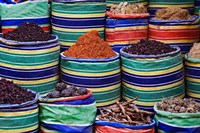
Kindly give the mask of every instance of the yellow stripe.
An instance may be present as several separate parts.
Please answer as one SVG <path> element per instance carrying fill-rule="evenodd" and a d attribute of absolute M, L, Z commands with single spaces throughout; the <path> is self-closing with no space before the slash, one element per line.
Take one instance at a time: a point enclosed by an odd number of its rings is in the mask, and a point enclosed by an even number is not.
<path fill-rule="evenodd" d="M 174 7 L 187 8 L 189 8 L 192 7 L 190 8 L 194 7 L 194 4 L 190 4 L 180 5 L 159 5 L 153 4 L 149 4 L 148 7 L 153 8 L 161 8 Z"/>
<path fill-rule="evenodd" d="M 158 41 L 160 41 L 167 44 L 170 43 L 194 43 L 199 41 L 199 39 L 185 40 L 180 40 L 182 39 L 178 40 L 164 40 L 156 39 Z M 149 36 L 149 40 L 155 40 L 155 39 L 153 39 L 150 37 Z"/>
<path fill-rule="evenodd" d="M 54 26 L 51 27 L 55 30 L 66 32 L 88 32 L 92 30 L 102 31 L 105 29 L 103 28 L 93 28 L 79 29 L 73 29 L 61 28 Z"/>
<path fill-rule="evenodd" d="M 186 80 L 193 82 L 195 82 L 200 83 L 200 79 L 198 79 L 186 77 Z"/>
<path fill-rule="evenodd" d="M 121 83 L 111 86 L 102 88 L 89 88 L 89 90 L 91 90 L 93 92 L 97 92 L 110 91 L 120 87 L 121 85 Z"/>
<path fill-rule="evenodd" d="M 170 88 L 175 87 L 184 83 L 184 80 L 181 80 L 181 81 L 171 84 L 163 86 L 155 87 L 150 87 L 148 88 L 135 86 L 124 82 L 122 82 L 122 84 L 130 88 L 133 88 L 133 90 L 150 91 L 153 91 L 162 90 Z"/>
<path fill-rule="evenodd" d="M 42 65 L 32 66 L 20 66 L 7 64 L 0 62 L 0 66 L 2 66 L 15 69 L 24 69 L 28 70 L 33 69 L 40 69 L 50 67 L 55 66 L 59 64 L 59 61 L 58 61 L 51 63 Z"/>
<path fill-rule="evenodd" d="M 39 109 L 37 108 L 33 110 L 24 111 L 16 112 L 12 113 L 14 112 L 0 112 L 0 116 L 14 117 L 15 116 L 22 116 L 32 114 L 37 113 Z"/>
<path fill-rule="evenodd" d="M 138 101 L 134 101 L 135 104 L 143 106 L 154 106 L 156 102 L 146 102 L 148 101 L 144 102 Z M 133 100 L 129 98 L 124 96 L 123 94 L 122 98 L 123 96 L 123 100 L 124 99 L 128 101 L 129 101 Z M 185 94 L 181 94 L 183 95 L 177 96 L 182 99 L 183 97 L 184 99 Z"/>
<path fill-rule="evenodd" d="M 15 133 L 26 132 L 30 131 L 29 132 L 38 128 L 39 124 L 36 125 L 28 128 L 19 129 L 9 130 L 10 129 L 6 130 L 8 129 L 4 130 L 0 130 L 1 133 Z"/>
<path fill-rule="evenodd" d="M 24 80 L 13 80 L 14 82 L 15 83 L 23 85 L 31 85 L 40 84 L 53 81 L 60 79 L 59 78 L 58 74 L 57 76 L 55 76 L 53 77 L 40 80 L 33 80 L 29 81 L 28 79 L 28 81 Z"/>
<path fill-rule="evenodd" d="M 195 67 L 200 67 L 200 63 L 196 63 L 188 62 L 186 60 L 185 65 Z"/>
<path fill-rule="evenodd" d="M 120 31 L 133 30 L 147 30 L 148 28 L 148 26 L 130 26 L 132 27 L 118 28 L 106 28 L 106 32 L 113 32 Z"/>
<path fill-rule="evenodd" d="M 96 73 L 91 73 L 77 72 L 71 71 L 61 68 L 62 72 L 73 75 L 81 76 L 90 77 L 96 77 L 107 76 L 116 74 L 120 72 L 120 69 L 108 72 Z"/>
<path fill-rule="evenodd" d="M 63 46 L 68 46 L 69 47 L 75 44 L 75 42 L 73 43 L 65 42 L 59 41 L 59 43 Z"/>
<path fill-rule="evenodd" d="M 15 50 L 7 48 L 2 48 L 1 46 L 1 51 L 13 54 L 29 54 L 27 55 L 35 54 L 48 53 L 59 50 L 60 48 L 59 44 L 58 46 L 51 48 L 40 50 Z"/>
<path fill-rule="evenodd" d="M 149 24 L 149 28 L 157 29 L 164 30 L 169 30 L 174 29 L 172 30 L 183 29 L 187 29 L 185 30 L 190 29 L 197 29 L 200 27 L 197 25 L 187 25 L 173 26 L 163 26 L 153 25 Z"/>
<path fill-rule="evenodd" d="M 2 29 L 13 28 L 19 27 L 17 26 L 2 26 Z M 38 25 L 42 27 L 45 26 L 50 26 L 50 24 L 41 24 L 43 25 Z"/>
<path fill-rule="evenodd" d="M 117 98 L 117 99 L 107 102 L 100 103 L 96 103 L 97 107 L 102 106 L 107 106 L 115 103 L 119 101 L 121 98 Z"/>
<path fill-rule="evenodd" d="M 126 41 L 116 41 L 116 40 L 113 42 L 109 42 L 109 40 L 106 41 L 110 44 L 108 45 L 114 46 L 121 45 L 134 44 L 138 43 L 140 40 Z"/>
<path fill-rule="evenodd" d="M 186 94 L 189 96 L 196 98 L 200 98 L 200 94 L 190 92 L 186 91 Z"/>
<path fill-rule="evenodd" d="M 57 13 L 52 11 L 52 15 L 53 15 L 57 17 L 61 17 L 72 18 L 88 18 L 101 17 L 105 17 L 105 13 L 93 14 L 67 14 Z"/>
<path fill-rule="evenodd" d="M 177 66 L 169 69 L 159 71 L 147 72 L 142 72 L 136 71 L 126 68 L 122 66 L 122 70 L 126 72 L 131 74 L 132 73 L 133 74 L 145 76 L 150 76 L 161 75 L 173 72 L 179 70 L 183 68 L 183 64 L 181 64 Z"/>

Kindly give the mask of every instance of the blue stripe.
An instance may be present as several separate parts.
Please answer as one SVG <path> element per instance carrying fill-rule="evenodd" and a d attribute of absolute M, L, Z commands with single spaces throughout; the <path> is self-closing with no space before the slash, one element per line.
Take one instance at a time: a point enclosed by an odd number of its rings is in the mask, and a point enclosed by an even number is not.
<path fill-rule="evenodd" d="M 168 45 L 172 46 L 177 46 L 181 49 L 181 53 L 184 54 L 190 51 L 190 50 L 193 45 L 193 43 L 179 43 L 173 44 L 175 43 L 171 44 Z"/>
<path fill-rule="evenodd" d="M 147 26 L 148 24 L 148 18 L 144 18 L 130 19 L 113 19 L 107 18 L 106 21 L 106 28 L 114 28 L 119 27 L 117 28 L 121 27 L 124 28 L 134 26 Z"/>
<path fill-rule="evenodd" d="M 28 105 L 30 106 L 16 108 L 6 109 L 0 109 L 0 112 L 20 112 L 24 111 L 33 110 L 37 108 L 38 108 L 38 104 L 34 104 L 32 105 Z"/>
<path fill-rule="evenodd" d="M 121 80 L 120 75 L 120 73 L 118 73 L 114 75 L 108 76 L 92 77 L 87 77 L 72 75 L 64 73 L 62 73 L 62 79 L 65 81 L 70 82 L 76 84 L 82 84 L 92 86 L 98 86 L 108 84 L 115 82 L 117 82 Z"/>
<path fill-rule="evenodd" d="M 186 66 L 185 72 L 188 78 L 189 77 L 200 79 L 200 67 L 194 67 Z M 195 71 L 195 69 L 196 69 L 196 70 Z"/>
<path fill-rule="evenodd" d="M 39 129 L 35 129 L 35 130 L 28 131 L 26 132 L 21 132 L 24 133 L 39 133 Z"/>
<path fill-rule="evenodd" d="M 56 17 L 52 17 L 52 24 L 57 27 L 66 28 L 72 28 L 77 29 L 86 27 L 90 28 L 91 26 L 91 28 L 95 26 L 95 28 L 104 27 L 105 22 L 105 18 L 100 17 L 102 18 L 88 19 L 79 19 L 81 20 L 75 19 L 66 19 L 64 18 L 60 19 Z"/>
<path fill-rule="evenodd" d="M 143 86 L 148 85 L 154 85 L 154 87 L 158 84 L 168 84 L 166 83 L 170 84 L 167 82 L 172 82 L 177 80 L 178 79 L 183 78 L 183 69 L 180 69 L 180 70 L 172 72 L 173 73 L 170 73 L 163 75 L 147 76 L 143 76 L 132 74 L 127 73 L 123 71 L 122 74 L 122 79 L 129 82 L 136 84 L 139 84 Z"/>
<path fill-rule="evenodd" d="M 0 66 L 0 76 L 7 78 L 17 79 L 30 80 L 37 80 L 44 79 L 55 76 L 56 75 L 58 75 L 59 71 L 59 67 L 58 65 L 56 66 L 50 67 L 42 69 L 34 70 L 27 70 L 23 69 L 25 70 L 13 69 L 9 68 Z"/>
<path fill-rule="evenodd" d="M 200 133 L 200 125 L 199 127 L 191 128 L 187 127 L 189 128 L 182 128 L 181 126 L 177 127 L 179 126 L 176 127 L 176 126 L 167 125 L 159 121 L 158 122 L 158 129 L 163 131 L 165 132 L 169 132 L 173 133 L 171 132 L 176 133 Z"/>
<path fill-rule="evenodd" d="M 85 126 L 75 126 L 65 125 L 53 124 L 43 123 L 42 121 L 41 125 L 42 127 L 48 130 L 54 130 L 51 132 L 56 131 L 62 133 L 92 133 L 93 127 L 93 125 Z"/>
<path fill-rule="evenodd" d="M 84 105 L 93 104 L 95 101 L 95 99 L 92 95 L 91 97 L 81 100 L 68 101 L 62 102 L 54 102 L 51 104 L 62 105 Z"/>
<path fill-rule="evenodd" d="M 48 24 L 50 24 L 50 17 L 46 18 L 37 18 L 33 19 L 32 17 L 32 19 L 28 19 L 24 18 L 25 19 L 19 19 L 13 18 L 14 19 L 10 18 L 12 19 L 6 19 L 5 21 L 2 17 L 1 23 L 2 21 L 2 26 L 17 26 L 25 22 L 35 22 L 39 25 Z"/>

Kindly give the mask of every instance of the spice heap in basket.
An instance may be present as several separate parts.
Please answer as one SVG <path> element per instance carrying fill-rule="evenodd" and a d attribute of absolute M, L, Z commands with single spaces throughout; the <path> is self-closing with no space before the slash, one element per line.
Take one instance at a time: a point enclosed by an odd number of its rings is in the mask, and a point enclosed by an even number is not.
<path fill-rule="evenodd" d="M 117 55 L 112 49 L 107 42 L 106 42 L 102 39 L 101 39 L 99 34 L 98 31 L 93 30 L 79 37 L 76 43 L 77 44 L 72 45 L 69 49 L 64 52 L 64 55 L 68 57 L 77 58 L 109 58 L 113 57 Z"/>
<path fill-rule="evenodd" d="M 137 125 L 150 124 L 152 122 L 151 119 L 151 118 L 154 114 L 154 113 L 142 110 L 139 110 L 135 104 L 132 102 L 138 99 L 138 97 L 136 97 L 136 98 L 128 102 L 118 102 L 115 104 L 108 107 L 107 107 L 100 109 L 101 115 L 98 116 L 98 119 L 104 121 L 109 121 L 116 122 L 124 124 L 133 125 Z"/>
<path fill-rule="evenodd" d="M 26 22 L 22 24 L 12 31 L 10 31 L 7 33 L 3 34 L 3 38 L 7 39 L 8 40 L 12 40 L 21 42 L 25 42 L 40 41 L 47 41 L 53 39 L 53 37 L 48 33 L 44 32 L 42 28 L 34 22 Z"/>
<path fill-rule="evenodd" d="M 19 104 L 34 100 L 35 98 L 35 94 L 30 91 L 27 90 L 22 88 L 22 87 L 16 84 L 11 81 L 5 79 L 1 79 L 0 82 L 0 104 Z"/>
<path fill-rule="evenodd" d="M 47 94 L 45 98 L 55 98 L 66 97 L 70 97 L 77 96 L 86 95 L 87 93 L 87 89 L 83 88 L 78 88 L 73 86 L 67 87 L 68 86 L 64 83 L 57 83 L 56 88 L 55 86 L 55 90 L 52 91 Z"/>
<path fill-rule="evenodd" d="M 142 4 L 131 4 L 127 2 L 122 2 L 119 4 L 113 4 L 110 9 L 110 12 L 114 14 L 136 14 L 147 13 L 147 8 Z"/>
<path fill-rule="evenodd" d="M 192 17 L 187 9 L 178 8 L 174 7 L 170 7 L 168 8 L 160 9 L 156 11 L 155 17 L 152 19 L 157 20 L 190 20 L 194 18 Z"/>
<path fill-rule="evenodd" d="M 195 101 L 194 99 L 190 98 L 183 98 L 185 99 L 175 98 L 172 97 L 168 99 L 166 98 L 162 99 L 162 101 L 157 103 L 157 106 L 158 110 L 169 111 L 167 112 L 176 113 L 193 113 L 200 112 L 200 103 L 196 102 Z"/>
<path fill-rule="evenodd" d="M 193 58 L 200 58 L 200 43 L 194 43 L 193 47 L 191 48 L 188 54 L 188 57 Z"/>

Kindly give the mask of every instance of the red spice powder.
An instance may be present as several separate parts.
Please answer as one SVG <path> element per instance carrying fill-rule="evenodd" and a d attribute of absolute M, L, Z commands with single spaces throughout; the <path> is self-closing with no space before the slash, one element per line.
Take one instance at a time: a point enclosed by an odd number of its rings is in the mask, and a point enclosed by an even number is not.
<path fill-rule="evenodd" d="M 93 30 L 79 37 L 76 43 L 77 44 L 72 45 L 69 49 L 64 52 L 64 55 L 68 57 L 77 58 L 109 58 L 113 57 L 117 55 L 112 49 L 108 43 L 101 39 L 99 33 L 97 31 Z"/>

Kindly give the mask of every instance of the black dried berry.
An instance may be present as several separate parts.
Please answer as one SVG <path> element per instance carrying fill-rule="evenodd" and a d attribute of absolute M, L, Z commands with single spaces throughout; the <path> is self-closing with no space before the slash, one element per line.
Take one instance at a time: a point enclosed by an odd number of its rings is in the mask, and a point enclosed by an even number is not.
<path fill-rule="evenodd" d="M 68 97 L 72 96 L 72 91 L 67 90 L 69 89 L 64 89 L 63 91 L 62 89 L 61 96 L 64 97 Z"/>
<path fill-rule="evenodd" d="M 80 95 L 86 95 L 87 93 L 87 89 L 83 88 L 81 88 L 76 91 L 78 91 Z"/>
<path fill-rule="evenodd" d="M 55 90 L 54 90 L 50 92 L 50 98 L 59 98 L 60 96 L 60 92 Z"/>
<path fill-rule="evenodd" d="M 55 90 L 60 91 L 64 90 L 65 88 L 66 90 L 66 84 L 64 83 L 57 83 L 56 88 L 55 86 Z"/>

